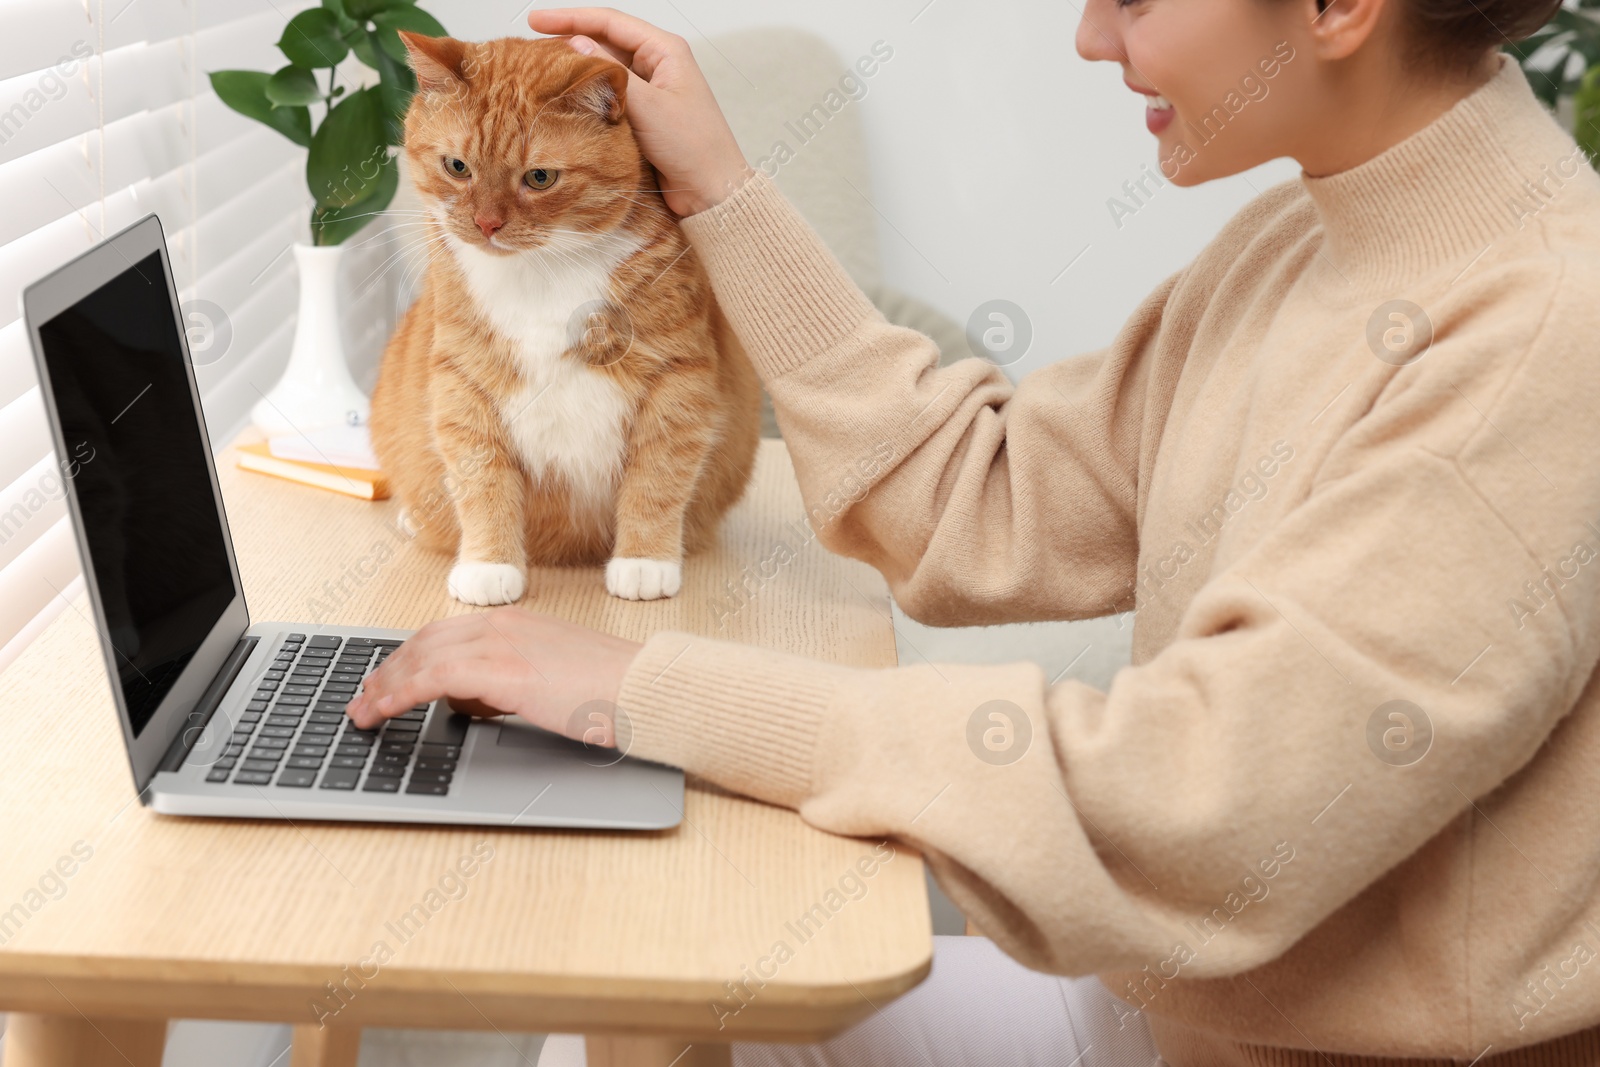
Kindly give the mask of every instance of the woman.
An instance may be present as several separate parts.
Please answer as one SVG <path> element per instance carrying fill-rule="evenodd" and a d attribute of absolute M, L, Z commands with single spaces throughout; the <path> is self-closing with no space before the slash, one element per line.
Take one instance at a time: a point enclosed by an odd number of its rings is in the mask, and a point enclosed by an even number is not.
<path fill-rule="evenodd" d="M 1107 349 L 1040 369 L 1013 387 L 995 366 L 974 358 L 941 369 L 930 341 L 884 322 L 766 176 L 750 172 L 682 40 L 614 11 L 536 11 L 529 24 L 630 66 L 629 115 L 774 400 L 806 500 L 819 500 L 870 455 L 870 492 L 817 531 L 827 547 L 877 566 L 909 615 L 940 625 L 1079 618 L 1137 607 L 1133 662 L 1106 691 L 1048 681 L 1034 664 L 851 669 L 673 631 L 640 645 L 521 611 L 453 619 L 425 628 L 379 671 L 350 713 L 363 725 L 440 695 L 478 698 L 560 731 L 572 706 L 602 696 L 627 709 L 619 743 L 847 834 L 897 837 L 922 851 L 941 884 L 980 931 L 1033 971 L 1083 976 L 998 1036 L 979 1013 L 937 1011 L 938 999 L 1052 982 L 975 949 L 940 945 L 931 983 L 845 1037 L 858 1060 L 921 1063 L 920 1042 L 948 1061 L 1005 1062 L 1029 1044 L 1061 1064 L 1088 1052 L 1147 1064 L 1150 1037 L 1169 1064 L 1303 1064 L 1451 1058 L 1491 1065 L 1600 1063 L 1600 805 L 1600 689 L 1591 683 L 1600 649 L 1600 479 L 1594 413 L 1600 410 L 1600 180 L 1499 49 L 1552 17 L 1552 0 L 1087 0 L 1077 51 L 1119 65 L 1129 89 L 1146 95 L 1166 177 L 1187 186 L 1290 155 L 1303 172 L 1248 204 L 1193 262 L 1158 286 Z M 986 704 L 1032 743 L 997 760 L 967 742 L 975 711 Z M 1243 77 L 1271 80 L 1271 98 L 1238 105 Z"/>

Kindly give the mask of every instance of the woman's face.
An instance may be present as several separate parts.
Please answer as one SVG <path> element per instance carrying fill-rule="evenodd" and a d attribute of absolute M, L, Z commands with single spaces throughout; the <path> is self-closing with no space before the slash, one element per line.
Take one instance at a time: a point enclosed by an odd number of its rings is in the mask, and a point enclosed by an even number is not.
<path fill-rule="evenodd" d="M 1145 122 L 1158 141 L 1161 173 L 1176 185 L 1186 186 L 1243 171 L 1268 160 L 1294 154 L 1300 139 L 1314 132 L 1321 117 L 1312 109 L 1314 76 L 1309 39 L 1310 26 L 1317 16 L 1316 0 L 1087 0 L 1076 38 L 1077 51 L 1086 59 L 1117 62 L 1131 91 L 1146 94 Z"/>

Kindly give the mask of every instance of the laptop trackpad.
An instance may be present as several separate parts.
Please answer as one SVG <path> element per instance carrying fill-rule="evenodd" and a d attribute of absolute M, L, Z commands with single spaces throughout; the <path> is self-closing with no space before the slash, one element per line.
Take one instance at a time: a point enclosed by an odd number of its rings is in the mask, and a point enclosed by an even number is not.
<path fill-rule="evenodd" d="M 496 743 L 497 747 L 524 748 L 550 750 L 570 747 L 570 743 L 548 731 L 542 730 L 513 715 L 507 715 L 500 718 L 500 727 Z"/>

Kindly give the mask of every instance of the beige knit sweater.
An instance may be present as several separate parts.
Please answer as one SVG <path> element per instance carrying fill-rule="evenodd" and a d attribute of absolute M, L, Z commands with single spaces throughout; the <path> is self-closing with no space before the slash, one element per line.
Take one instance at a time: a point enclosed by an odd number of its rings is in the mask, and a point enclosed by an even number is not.
<path fill-rule="evenodd" d="M 1553 1064 L 1600 1063 L 1600 349 L 1600 179 L 1508 61 L 1498 75 L 1419 133 L 1348 172 L 1278 184 L 1245 207 L 1202 253 L 1144 300 L 1109 348 L 1041 368 L 1014 387 L 993 364 L 972 358 L 941 369 L 929 340 L 885 323 L 770 181 L 760 176 L 685 226 L 771 394 L 821 543 L 879 568 L 908 615 L 944 626 L 1084 617 L 1137 608 L 1133 661 L 1106 691 L 1047 678 L 1036 664 L 853 669 L 675 631 L 654 634 L 622 682 L 631 751 L 781 805 L 833 833 L 896 837 L 922 850 L 941 884 L 977 927 L 1029 967 L 1100 976 L 1151 1024 L 1171 1064 L 1340 1063 L 1342 1054 Z"/>

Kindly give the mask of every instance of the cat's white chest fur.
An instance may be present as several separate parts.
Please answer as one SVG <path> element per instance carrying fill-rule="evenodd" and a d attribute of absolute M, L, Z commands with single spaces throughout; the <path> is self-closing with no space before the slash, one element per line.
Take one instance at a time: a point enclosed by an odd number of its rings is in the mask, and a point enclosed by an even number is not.
<path fill-rule="evenodd" d="M 500 413 L 522 462 L 535 481 L 559 471 L 570 489 L 574 519 L 597 521 L 609 516 L 623 463 L 630 404 L 624 391 L 608 376 L 562 354 L 571 344 L 574 317 L 606 298 L 612 271 L 641 247 L 635 239 L 608 235 L 585 243 L 565 238 L 559 250 L 535 250 L 513 255 L 495 255 L 450 237 L 451 248 L 479 308 L 486 314 L 497 333 L 511 342 L 518 353 L 524 386 L 506 399 Z"/>

